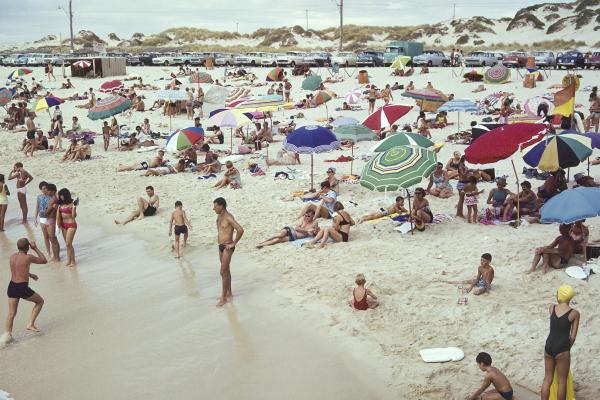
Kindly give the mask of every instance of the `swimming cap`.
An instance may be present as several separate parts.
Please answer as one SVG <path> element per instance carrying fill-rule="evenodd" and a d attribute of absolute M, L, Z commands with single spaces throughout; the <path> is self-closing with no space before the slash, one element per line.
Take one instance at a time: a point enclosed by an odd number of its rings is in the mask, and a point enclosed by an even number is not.
<path fill-rule="evenodd" d="M 557 298 L 559 303 L 567 303 L 574 297 L 575 293 L 573 288 L 569 285 L 563 285 L 558 288 L 557 293 Z"/>

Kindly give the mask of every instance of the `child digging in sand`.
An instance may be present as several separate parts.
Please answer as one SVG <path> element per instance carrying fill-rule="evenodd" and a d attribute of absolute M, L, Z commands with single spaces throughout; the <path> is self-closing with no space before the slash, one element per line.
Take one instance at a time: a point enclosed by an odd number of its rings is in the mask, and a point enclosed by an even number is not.
<path fill-rule="evenodd" d="M 192 229 L 191 225 L 187 217 L 185 212 L 182 207 L 182 201 L 175 201 L 175 209 L 171 216 L 169 230 L 169 236 L 172 236 L 174 230 L 175 236 L 175 245 L 174 247 L 176 254 L 175 258 L 180 258 L 180 235 L 184 235 L 184 242 L 183 246 L 186 247 L 187 245 L 188 233 L 188 225 L 190 230 Z"/>
<path fill-rule="evenodd" d="M 473 292 L 474 295 L 480 295 L 487 292 L 491 289 L 491 284 L 494 277 L 494 270 L 490 263 L 491 263 L 492 257 L 490 253 L 485 253 L 481 255 L 481 259 L 480 264 L 478 268 L 477 274 L 475 279 L 466 282 L 471 284 L 467 291 L 470 292 L 475 286 L 476 288 Z"/>
<path fill-rule="evenodd" d="M 355 309 L 360 310 L 364 310 L 376 308 L 379 304 L 375 295 L 369 289 L 365 288 L 366 279 L 363 274 L 358 274 L 355 279 L 357 287 L 353 289 L 353 301 L 351 304 Z M 369 296 L 372 300 L 368 299 Z"/>
<path fill-rule="evenodd" d="M 483 383 L 477 391 L 466 398 L 469 400 L 474 400 L 478 399 L 489 400 L 512 400 L 514 399 L 512 386 L 504 374 L 496 368 L 491 366 L 492 360 L 491 356 L 488 353 L 482 352 L 476 356 L 476 362 L 481 371 L 485 372 Z M 496 389 L 485 392 L 485 389 L 492 383 Z"/>

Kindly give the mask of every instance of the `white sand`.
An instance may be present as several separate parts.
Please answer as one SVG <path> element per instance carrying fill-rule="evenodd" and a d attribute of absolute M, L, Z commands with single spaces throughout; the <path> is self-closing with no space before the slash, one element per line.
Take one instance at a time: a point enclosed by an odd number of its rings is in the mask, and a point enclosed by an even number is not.
<path fill-rule="evenodd" d="M 276 181 L 272 178 L 274 172 L 284 168 L 274 167 L 263 177 L 251 177 L 247 171 L 242 172 L 243 190 L 217 190 L 211 188 L 214 181 L 198 181 L 194 175 L 182 174 L 156 178 L 144 178 L 137 172 L 115 174 L 117 164 L 141 161 L 152 154 L 102 152 L 100 138 L 94 147 L 94 154 L 104 158 L 83 163 L 59 164 L 57 155 L 36 153 L 34 159 L 25 159 L 16 150 L 24 134 L 1 133 L 0 172 L 7 174 L 14 162 L 21 161 L 36 178 L 30 189 L 30 204 L 38 181 L 46 180 L 71 189 L 81 198 L 81 226 L 101 218 L 107 221 L 125 216 L 148 184 L 154 185 L 162 201 L 159 216 L 126 226 L 123 231 L 143 238 L 167 252 L 167 228 L 169 213 L 175 200 L 182 201 L 194 226 L 190 241 L 195 246 L 216 243 L 212 199 L 224 195 L 231 211 L 247 231 L 238 248 L 249 255 L 262 271 L 273 271 L 278 278 L 274 283 L 265 283 L 275 294 L 278 307 L 300 320 L 310 321 L 310 329 L 334 338 L 358 359 L 376 367 L 398 398 L 444 399 L 461 398 L 478 384 L 481 377 L 473 360 L 479 350 L 491 353 L 496 366 L 502 369 L 512 381 L 537 391 L 543 378 L 543 347 L 548 331 L 548 307 L 559 284 L 570 283 L 577 290 L 576 307 L 582 315 L 578 340 L 572 352 L 572 367 L 579 398 L 592 399 L 600 389 L 594 374 L 600 344 L 595 337 L 600 331 L 600 322 L 594 318 L 594 301 L 598 296 L 598 283 L 593 275 L 589 283 L 574 281 L 559 270 L 546 275 L 525 275 L 534 246 L 548 243 L 558 234 L 556 225 L 534 225 L 515 230 L 506 226 L 469 225 L 459 219 L 428 228 L 425 233 L 403 236 L 392 230 L 393 226 L 388 220 L 375 225 L 365 224 L 351 229 L 350 243 L 332 245 L 323 250 L 298 250 L 286 244 L 255 251 L 256 244 L 292 221 L 302 205 L 299 201 L 282 201 L 294 191 L 308 188 L 308 180 Z M 459 98 L 479 99 L 496 90 L 511 91 L 522 102 L 529 97 L 549 91 L 548 86 L 561 80 L 565 72 L 552 71 L 549 81 L 540 83 L 537 89 L 523 89 L 520 79 L 502 86 L 486 85 L 488 91 L 476 94 L 470 93 L 478 84 L 459 83 L 461 79 L 452 77 L 451 69 L 433 69 L 431 74 L 406 78 L 390 77 L 388 68 L 369 70 L 373 82 L 379 86 L 397 81 L 405 85 L 411 78 L 418 89 L 430 81 L 438 88 Z M 460 295 L 456 286 L 442 281 L 466 279 L 474 276 L 482 252 L 492 252 L 496 274 L 492 294 L 480 297 L 469 296 L 469 304 L 461 307 L 455 303 Z M 340 199 L 354 218 L 388 204 L 394 196 L 371 192 L 359 186 L 342 185 Z M 376 311 L 354 312 L 346 304 L 350 299 L 354 276 L 359 272 L 364 273 L 372 290 L 380 297 L 381 305 Z M 421 347 L 462 346 L 466 356 L 462 362 L 436 365 L 422 363 L 417 352 Z M 326 166 L 335 165 L 339 174 L 349 173 L 349 163 L 327 164 L 323 160 L 349 154 L 349 150 L 315 156 L 316 182 L 324 178 Z M 74 108 L 74 102 L 68 102 L 61 108 L 67 122 L 72 115 L 78 115 L 84 127 L 100 131 L 101 122 L 87 120 L 84 110 Z M 132 118 L 118 117 L 119 121 L 133 127 L 147 117 L 155 128 L 158 122 L 168 123 L 159 113 L 133 113 Z M 445 201 L 428 196 L 433 212 L 454 214 L 457 195 Z M 361 119 L 366 116 L 366 102 L 362 112 L 333 112 L 342 102 L 341 97 L 328 103 L 331 116 L 343 115 Z M 342 97 L 351 89 L 358 86 L 354 75 L 341 84 L 326 85 Z M 509 188 L 515 191 L 515 181 L 509 161 L 495 164 L 496 175 L 509 175 Z M 160 68 L 128 68 L 128 72 L 141 73 L 147 82 L 164 75 Z M 325 108 L 303 111 L 306 117 L 298 123 L 303 126 L 325 116 Z M 97 89 L 102 81 L 73 79 L 79 93 L 90 87 Z M 455 149 L 462 150 L 464 146 L 446 144 L 439 154 L 439 160 L 445 163 Z M 597 84 L 600 73 L 583 71 L 582 87 Z M 443 130 L 432 130 L 435 141 L 441 141 L 456 129 L 455 125 Z M 293 97 L 298 100 L 306 93 L 300 90 L 301 78 L 293 77 Z M 191 125 L 183 115 L 173 121 L 173 129 Z M 361 142 L 354 154 L 367 153 L 372 143 Z M 594 239 L 598 238 L 598 220 L 590 220 L 589 225 Z M 579 91 L 577 98 L 587 112 L 587 92 Z M 48 115 L 42 112 L 36 121 L 48 130 Z M 481 184 L 486 191 L 480 198 L 480 209 L 493 184 Z M 414 122 L 418 113 L 416 109 L 399 122 Z M 276 112 L 275 120 L 281 120 L 298 111 Z M 54 94 L 62 98 L 72 94 L 74 90 L 54 90 Z M 394 91 L 395 103 L 412 103 L 400 96 L 401 91 Z M 309 171 L 308 156 L 302 156 L 301 170 Z M 473 117 L 462 115 L 461 123 L 464 128 Z M 253 89 L 252 94 L 265 94 L 267 87 Z M 514 158 L 519 172 L 523 163 L 518 154 Z M 212 76 L 221 80 L 223 70 L 214 70 Z M 268 70 L 256 69 L 257 76 L 263 78 Z M 269 149 L 270 156 L 276 153 L 280 142 Z M 598 167 L 592 167 L 591 175 L 599 178 Z M 363 162 L 354 163 L 355 171 L 361 171 Z M 75 241 L 79 252 L 85 252 L 84 245 Z M 14 229 L 15 219 L 8 221 L 7 229 Z M 582 166 L 571 170 L 572 174 L 586 169 Z M 43 80 L 39 68 L 33 75 Z M 12 196 L 10 207 L 16 207 L 16 199 Z M 9 74 L 6 68 L 0 70 L 0 76 Z M 324 77 L 329 74 L 323 68 L 319 73 Z M 350 206 L 349 200 L 359 203 L 357 207 Z M 448 117 L 455 123 L 456 113 Z M 542 181 L 533 181 L 534 188 Z"/>

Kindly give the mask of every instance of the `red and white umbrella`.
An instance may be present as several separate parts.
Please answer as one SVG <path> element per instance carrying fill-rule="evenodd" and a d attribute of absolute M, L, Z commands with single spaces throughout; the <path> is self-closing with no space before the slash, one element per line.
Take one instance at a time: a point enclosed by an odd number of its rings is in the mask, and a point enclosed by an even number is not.
<path fill-rule="evenodd" d="M 80 60 L 72 64 L 76 67 L 84 69 L 88 68 L 91 66 L 91 62 L 84 60 Z"/>
<path fill-rule="evenodd" d="M 345 99 L 346 103 L 351 104 L 357 104 L 361 99 L 362 93 L 360 89 L 353 89 L 346 95 Z"/>
<path fill-rule="evenodd" d="M 361 124 L 373 130 L 380 130 L 381 128 L 390 126 L 396 122 L 399 119 L 408 113 L 413 107 L 405 105 L 384 105 L 376 111 L 367 117 Z"/>
<path fill-rule="evenodd" d="M 104 82 L 100 87 L 99 91 L 103 93 L 111 93 L 119 91 L 123 89 L 124 89 L 124 85 L 122 81 L 120 80 L 114 80 L 112 81 Z"/>

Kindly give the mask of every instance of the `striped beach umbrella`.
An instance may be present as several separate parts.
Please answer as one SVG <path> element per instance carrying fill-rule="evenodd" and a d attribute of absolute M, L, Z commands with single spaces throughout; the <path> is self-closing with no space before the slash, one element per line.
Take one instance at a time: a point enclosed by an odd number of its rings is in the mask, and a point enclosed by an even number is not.
<path fill-rule="evenodd" d="M 90 109 L 88 113 L 88 118 L 94 120 L 107 118 L 120 113 L 130 108 L 132 104 L 130 100 L 121 96 L 116 95 L 112 95 L 101 99 L 97 101 L 95 106 Z"/>
<path fill-rule="evenodd" d="M 367 127 L 373 130 L 379 130 L 384 127 L 390 126 L 398 120 L 409 112 L 413 107 L 405 105 L 384 105 L 373 113 L 363 120 L 362 124 Z"/>
<path fill-rule="evenodd" d="M 89 68 L 91 66 L 91 62 L 86 60 L 80 60 L 73 63 L 73 66 L 83 69 Z"/>
<path fill-rule="evenodd" d="M 35 112 L 46 109 L 48 109 L 51 107 L 64 103 L 64 100 L 54 96 L 46 96 L 48 97 L 43 97 L 36 101 L 36 102 L 32 108 L 32 111 Z"/>
<path fill-rule="evenodd" d="M 554 95 L 544 95 L 542 96 L 535 96 L 526 100 L 523 105 L 524 111 L 529 115 L 534 116 L 538 116 L 538 107 L 542 104 L 546 104 L 548 107 L 548 115 L 552 115 L 555 107 L 553 101 Z"/>
<path fill-rule="evenodd" d="M 301 85 L 302 89 L 312 91 L 317 90 L 320 86 L 322 82 L 322 80 L 321 76 L 317 75 L 311 75 L 304 79 Z"/>
<path fill-rule="evenodd" d="M 488 69 L 484 74 L 484 81 L 489 84 L 503 84 L 509 82 L 511 77 L 511 71 L 506 67 L 500 63 Z"/>
<path fill-rule="evenodd" d="M 423 178 L 428 177 L 434 170 L 437 162 L 435 153 L 431 150 L 426 149 L 418 146 L 398 146 L 377 154 L 364 166 L 362 173 L 360 182 L 361 186 L 365 187 L 371 190 L 384 191 L 393 191 L 412 186 L 421 182 Z"/>
<path fill-rule="evenodd" d="M 407 64 L 411 61 L 411 57 L 407 56 L 397 56 L 394 60 L 391 65 L 391 68 L 395 70 L 400 70 L 404 69 Z"/>
<path fill-rule="evenodd" d="M 266 77 L 266 81 L 282 81 L 284 76 L 284 69 L 279 67 L 277 67 L 268 72 L 267 76 Z"/>
<path fill-rule="evenodd" d="M 167 142 L 165 148 L 168 151 L 177 152 L 188 148 L 199 142 L 204 141 L 204 131 L 202 128 L 192 127 L 181 129 L 176 131 L 167 138 Z"/>
<path fill-rule="evenodd" d="M 209 74 L 205 72 L 199 72 L 197 73 L 195 72 L 191 74 L 190 79 L 190 83 L 194 83 L 199 84 L 204 83 L 208 83 L 212 84 L 214 82 L 212 76 Z"/>
<path fill-rule="evenodd" d="M 15 79 L 21 76 L 23 76 L 29 74 L 33 72 L 31 69 L 25 68 L 19 68 L 15 70 L 14 70 L 9 74 L 8 79 L 11 80 Z"/>
<path fill-rule="evenodd" d="M 208 120 L 209 124 L 218 126 L 222 128 L 226 127 L 230 128 L 230 152 L 233 148 L 233 128 L 237 128 L 243 126 L 248 125 L 252 123 L 252 119 L 239 110 L 235 109 L 223 109 L 223 110 L 214 114 L 210 116 Z"/>
<path fill-rule="evenodd" d="M 0 106 L 3 106 L 7 104 L 11 101 L 14 94 L 13 90 L 5 87 L 4 88 L 0 88 Z"/>
<path fill-rule="evenodd" d="M 479 111 L 478 105 L 469 100 L 460 99 L 456 99 L 447 102 L 442 105 L 437 111 L 456 112 L 458 113 L 458 117 L 457 126 L 460 132 L 460 112 L 469 112 L 473 113 Z"/>
<path fill-rule="evenodd" d="M 400 95 L 406 97 L 412 98 L 416 100 L 423 100 L 443 103 L 448 101 L 448 97 L 442 92 L 436 89 L 428 88 L 423 89 L 407 90 Z"/>
<path fill-rule="evenodd" d="M 360 102 L 362 98 L 362 91 L 359 89 L 352 89 L 345 97 L 345 99 L 346 103 L 351 104 L 356 104 Z"/>
<path fill-rule="evenodd" d="M 317 106 L 323 104 L 324 104 L 332 99 L 331 95 L 325 91 L 319 91 L 314 95 L 312 100 L 311 102 L 313 106 Z"/>
<path fill-rule="evenodd" d="M 119 91 L 123 89 L 124 89 L 124 83 L 120 80 L 111 80 L 113 81 L 108 81 L 101 84 L 99 91 L 103 93 L 111 93 Z"/>
<path fill-rule="evenodd" d="M 536 167 L 543 171 L 547 171 L 551 172 L 560 169 L 564 169 L 578 165 L 592 154 L 591 139 L 582 135 L 573 134 L 549 135 L 530 149 L 523 157 L 524 161 L 532 167 Z"/>
<path fill-rule="evenodd" d="M 425 148 L 429 148 L 434 146 L 433 142 L 427 138 L 417 133 L 403 132 L 399 132 L 392 135 L 387 136 L 385 139 L 377 143 L 371 150 L 371 151 L 379 153 L 380 152 L 386 151 L 394 147 L 401 146 L 416 146 Z"/>

